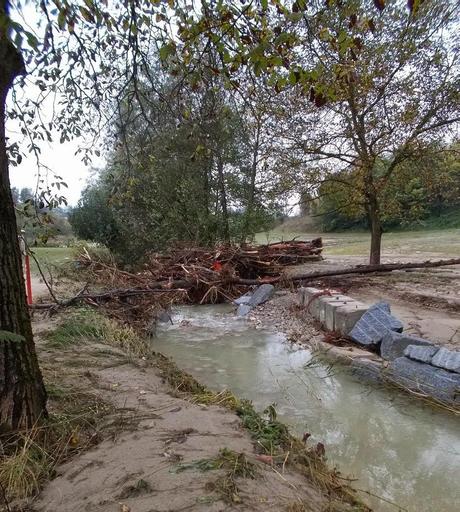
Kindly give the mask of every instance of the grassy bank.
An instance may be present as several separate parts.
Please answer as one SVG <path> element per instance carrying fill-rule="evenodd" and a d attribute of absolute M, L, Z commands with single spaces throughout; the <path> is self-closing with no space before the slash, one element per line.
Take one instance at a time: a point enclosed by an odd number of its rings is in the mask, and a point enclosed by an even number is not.
<path fill-rule="evenodd" d="M 73 249 L 70 247 L 33 247 L 32 250 L 40 265 L 44 269 L 50 266 L 58 266 L 64 263 L 71 261 L 72 257 L 72 253 Z M 31 262 L 31 270 L 33 274 L 38 274 L 38 270 L 35 262 L 32 257 Z"/>

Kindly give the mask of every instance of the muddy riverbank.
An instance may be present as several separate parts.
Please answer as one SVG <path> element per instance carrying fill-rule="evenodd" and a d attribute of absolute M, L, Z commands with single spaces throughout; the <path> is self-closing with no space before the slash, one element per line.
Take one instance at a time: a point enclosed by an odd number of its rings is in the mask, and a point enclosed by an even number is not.
<path fill-rule="evenodd" d="M 75 315 L 71 310 L 51 324 L 45 319 L 36 318 L 36 333 L 39 356 L 50 397 L 49 407 L 52 418 L 65 416 L 72 426 L 74 419 L 64 405 L 78 405 L 80 420 L 69 434 L 70 451 L 53 470 L 53 479 L 47 484 L 48 473 L 37 474 L 37 483 L 42 489 L 37 498 L 19 502 L 17 510 L 44 512 L 114 512 L 148 512 L 245 510 L 250 511 L 367 511 L 337 473 L 327 468 L 322 451 L 292 438 L 269 410 L 265 417 L 258 416 L 252 408 L 229 393 L 211 392 L 159 354 L 153 355 L 148 341 L 145 356 L 133 333 L 84 310 Z"/>
<path fill-rule="evenodd" d="M 308 433 L 310 443 L 324 442 L 329 463 L 336 466 L 346 475 L 356 479 L 353 485 L 383 499 L 365 495 L 379 511 L 406 510 L 413 512 L 449 512 L 455 508 L 457 501 L 457 484 L 445 478 L 446 472 L 456 472 L 460 466 L 459 424 L 457 418 L 423 405 L 406 394 L 359 380 L 349 372 L 347 367 L 313 355 L 304 345 L 290 341 L 278 331 L 285 330 L 294 340 L 300 330 L 304 341 L 310 338 L 319 342 L 323 335 L 312 322 L 307 326 L 291 315 L 289 294 L 282 293 L 264 306 L 250 313 L 250 320 L 234 318 L 230 305 L 179 308 L 173 311 L 173 325 L 164 324 L 153 342 L 157 349 L 173 357 L 180 365 L 213 389 L 220 390 L 228 388 L 253 401 L 258 410 L 275 401 L 278 414 L 299 436 Z"/>

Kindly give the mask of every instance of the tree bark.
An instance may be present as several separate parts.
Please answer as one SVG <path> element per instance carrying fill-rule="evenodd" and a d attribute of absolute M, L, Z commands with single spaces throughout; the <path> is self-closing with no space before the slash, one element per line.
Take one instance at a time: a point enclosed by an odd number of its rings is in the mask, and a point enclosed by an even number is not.
<path fill-rule="evenodd" d="M 255 187 L 257 172 L 257 167 L 259 155 L 261 124 L 260 119 L 257 119 L 256 135 L 255 137 L 250 174 L 250 179 L 247 202 L 244 217 L 243 227 L 241 237 L 241 242 L 244 243 L 249 233 L 249 230 L 252 219 L 254 209 L 255 197 Z"/>
<path fill-rule="evenodd" d="M 35 350 L 29 313 L 27 305 L 15 214 L 8 173 L 8 160 L 6 148 L 5 123 L 6 98 L 13 81 L 24 69 L 22 58 L 8 38 L 5 29 L 0 29 L 0 432 L 32 427 L 41 418 L 46 416 L 46 393 Z M 0 0 L 0 15 L 7 15 L 8 2 Z"/>
<path fill-rule="evenodd" d="M 222 219 L 223 223 L 222 230 L 222 235 L 225 242 L 230 243 L 229 217 L 228 212 L 227 197 L 225 181 L 224 170 L 224 166 L 222 158 L 220 154 L 217 159 L 217 166 L 218 178 L 219 190 L 220 202 L 222 213 Z"/>
<path fill-rule="evenodd" d="M 368 202 L 366 207 L 371 235 L 370 253 L 369 264 L 372 265 L 378 265 L 381 261 L 381 244 L 383 231 L 380 218 L 379 206 L 377 198 L 372 193 L 368 197 Z"/>

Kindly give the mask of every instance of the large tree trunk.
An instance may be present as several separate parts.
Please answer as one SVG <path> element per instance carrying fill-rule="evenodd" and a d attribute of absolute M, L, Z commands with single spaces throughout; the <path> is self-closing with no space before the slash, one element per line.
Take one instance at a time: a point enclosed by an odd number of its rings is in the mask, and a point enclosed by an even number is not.
<path fill-rule="evenodd" d="M 381 244 L 383 231 L 380 219 L 380 215 L 378 202 L 376 196 L 370 196 L 367 207 L 367 212 L 371 234 L 370 256 L 369 261 L 369 265 L 378 265 L 381 261 Z"/>
<path fill-rule="evenodd" d="M 30 320 L 26 298 L 14 208 L 9 182 L 5 132 L 5 104 L 8 91 L 14 79 L 23 69 L 22 59 L 14 47 L 9 41 L 5 30 L 0 29 L 0 432 L 32 427 L 42 417 L 46 416 L 46 394 L 35 350 Z M 0 0 L 0 15 L 7 13 L 7 1 Z"/>
<path fill-rule="evenodd" d="M 259 156 L 261 124 L 260 120 L 257 120 L 256 134 L 254 144 L 251 167 L 250 170 L 250 180 L 248 193 L 243 225 L 241 236 L 241 242 L 245 243 L 247 236 L 248 236 L 253 215 L 255 199 L 255 187 L 257 172 L 257 167 Z"/>
<path fill-rule="evenodd" d="M 224 166 L 223 161 L 221 156 L 219 155 L 217 159 L 217 166 L 218 178 L 219 190 L 220 202 L 222 213 L 222 220 L 223 224 L 222 229 L 222 236 L 225 242 L 230 242 L 230 235 L 229 220 L 226 188 L 224 172 Z"/>

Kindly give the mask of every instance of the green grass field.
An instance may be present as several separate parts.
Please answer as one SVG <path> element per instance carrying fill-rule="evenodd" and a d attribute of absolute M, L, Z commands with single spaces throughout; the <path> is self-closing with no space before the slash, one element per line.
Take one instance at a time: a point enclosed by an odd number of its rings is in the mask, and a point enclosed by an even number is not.
<path fill-rule="evenodd" d="M 66 247 L 33 247 L 32 250 L 39 263 L 42 268 L 46 268 L 48 266 L 57 266 L 63 263 L 70 261 L 72 258 L 72 248 Z M 33 274 L 37 274 L 38 270 L 34 260 L 31 257 L 31 270 Z"/>
<path fill-rule="evenodd" d="M 383 234 L 383 255 L 388 256 L 402 256 L 439 255 L 439 257 L 460 257 L 460 228 L 439 230 L 395 232 Z M 256 239 L 257 243 L 267 243 L 282 240 L 290 240 L 294 238 L 306 240 L 321 236 L 325 247 L 324 254 L 342 256 L 364 256 L 368 254 L 370 243 L 370 234 L 365 232 L 320 233 L 300 231 L 292 231 L 281 226 L 269 232 L 257 234 Z"/>

